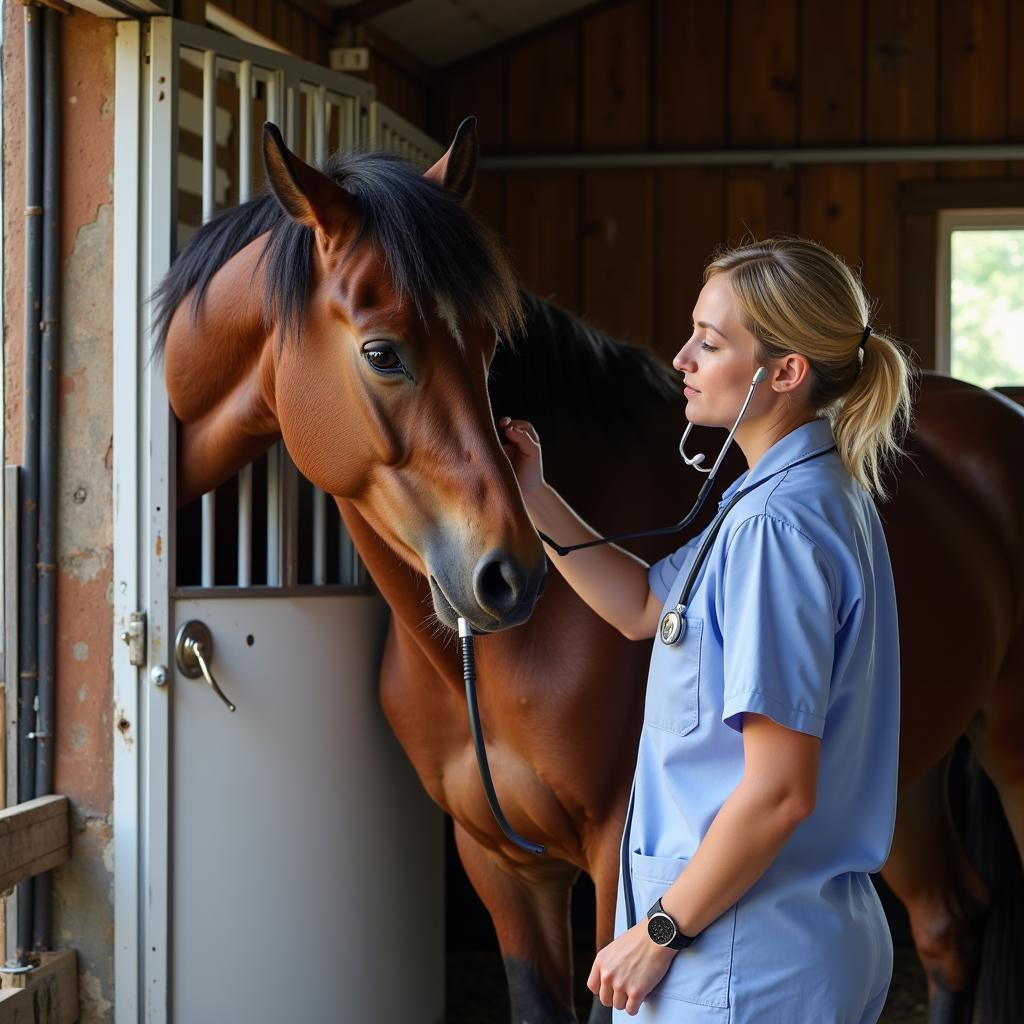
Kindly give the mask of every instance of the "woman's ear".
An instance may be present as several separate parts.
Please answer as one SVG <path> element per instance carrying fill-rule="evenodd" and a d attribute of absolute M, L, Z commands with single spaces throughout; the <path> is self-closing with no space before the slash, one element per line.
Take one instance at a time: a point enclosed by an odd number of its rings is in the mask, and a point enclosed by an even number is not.
<path fill-rule="evenodd" d="M 773 389 L 781 393 L 792 393 L 802 385 L 804 381 L 810 379 L 810 367 L 809 362 L 805 356 L 791 352 L 782 358 L 773 378 L 772 385 Z"/>

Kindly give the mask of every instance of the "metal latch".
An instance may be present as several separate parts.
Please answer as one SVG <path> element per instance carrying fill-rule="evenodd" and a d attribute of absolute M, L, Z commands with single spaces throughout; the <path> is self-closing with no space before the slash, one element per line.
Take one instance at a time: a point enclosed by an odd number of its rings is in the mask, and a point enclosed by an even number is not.
<path fill-rule="evenodd" d="M 146 660 L 146 616 L 144 612 L 133 612 L 129 616 L 128 628 L 120 634 L 122 641 L 128 646 L 130 664 L 137 667 L 145 666 Z"/>

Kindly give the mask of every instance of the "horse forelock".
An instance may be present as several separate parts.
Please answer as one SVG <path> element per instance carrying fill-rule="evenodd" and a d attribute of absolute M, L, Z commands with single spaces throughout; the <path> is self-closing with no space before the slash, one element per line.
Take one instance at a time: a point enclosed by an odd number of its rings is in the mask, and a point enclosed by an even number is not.
<path fill-rule="evenodd" d="M 487 322 L 499 336 L 510 340 L 523 329 L 524 316 L 514 275 L 501 243 L 463 208 L 459 200 L 392 153 L 335 153 L 321 169 L 353 198 L 360 222 L 348 244 L 351 249 L 365 241 L 372 245 L 400 301 L 411 303 L 424 323 L 436 311 L 459 342 L 458 321 Z M 268 333 L 277 328 L 282 345 L 287 337 L 299 341 L 312 275 L 314 231 L 287 216 L 273 195 L 264 195 L 223 213 L 202 227 L 182 250 L 153 294 L 155 306 L 154 333 L 157 351 L 162 348 L 173 313 L 191 292 L 193 322 L 213 275 L 251 241 L 269 231 L 269 238 L 260 257 L 264 283 L 263 316 Z"/>

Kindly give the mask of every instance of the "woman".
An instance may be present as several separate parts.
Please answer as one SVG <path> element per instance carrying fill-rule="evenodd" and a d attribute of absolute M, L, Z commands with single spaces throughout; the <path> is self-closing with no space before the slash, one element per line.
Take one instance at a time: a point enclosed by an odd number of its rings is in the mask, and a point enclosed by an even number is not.
<path fill-rule="evenodd" d="M 689 423 L 731 428 L 760 366 L 766 370 L 734 435 L 750 469 L 725 490 L 717 524 L 653 567 L 613 545 L 580 551 L 553 562 L 581 597 L 603 618 L 633 640 L 655 636 L 619 889 L 616 938 L 598 954 L 587 983 L 604 1004 L 648 1022 L 873 1022 L 880 1015 L 892 973 L 892 940 L 869 874 L 880 869 L 889 852 L 896 802 L 899 695 L 896 605 L 885 538 L 871 496 L 884 496 L 882 476 L 909 418 L 908 365 L 894 342 L 869 328 L 869 306 L 858 278 L 836 256 L 810 241 L 787 239 L 747 244 L 711 262 L 694 311 L 694 331 L 672 362 L 684 377 Z M 568 546 L 597 536 L 544 481 L 539 439 L 529 423 L 501 420 L 526 505 L 537 528 Z M 685 603 L 678 642 L 662 616 Z M 698 567 L 685 601 L 679 595 L 695 562 Z M 702 562 L 696 558 L 702 540 L 710 542 Z"/>

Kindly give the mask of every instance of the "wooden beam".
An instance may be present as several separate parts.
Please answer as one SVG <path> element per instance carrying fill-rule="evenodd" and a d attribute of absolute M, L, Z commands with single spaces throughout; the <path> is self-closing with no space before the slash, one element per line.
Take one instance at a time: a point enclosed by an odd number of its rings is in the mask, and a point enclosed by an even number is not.
<path fill-rule="evenodd" d="M 76 954 L 72 949 L 55 953 L 40 953 L 40 966 L 25 975 L 1 975 L 3 986 L 0 990 L 0 1024 L 75 1024 L 79 1017 L 78 976 Z"/>
<path fill-rule="evenodd" d="M 51 869 L 65 862 L 69 855 L 68 820 L 68 802 L 66 796 L 52 795 L 25 802 L 0 812 L 0 892 L 4 892 L 23 880 Z"/>
<path fill-rule="evenodd" d="M 922 213 L 935 212 L 942 209 L 967 208 L 1009 208 L 1024 205 L 1024 181 L 1017 179 L 975 179 L 961 180 L 911 181 L 900 186 L 899 207 L 903 213 Z"/>
<path fill-rule="evenodd" d="M 340 20 L 352 23 L 357 23 L 382 14 L 397 7 L 405 5 L 410 0 L 360 0 L 358 2 L 340 9 L 338 15 Z"/>

